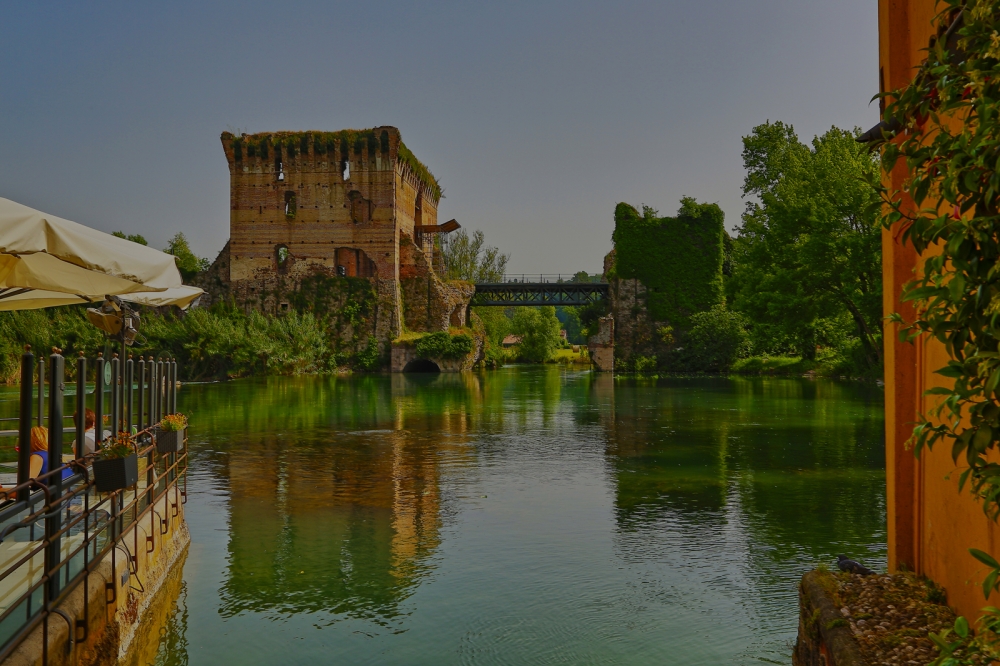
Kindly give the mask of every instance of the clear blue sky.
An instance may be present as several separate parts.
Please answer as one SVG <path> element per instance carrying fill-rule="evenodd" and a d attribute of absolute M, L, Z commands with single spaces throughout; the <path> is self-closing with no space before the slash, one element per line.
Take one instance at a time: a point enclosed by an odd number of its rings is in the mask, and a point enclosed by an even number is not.
<path fill-rule="evenodd" d="M 213 259 L 228 237 L 228 171 L 218 137 L 222 131 L 321 130 L 396 125 L 410 149 L 437 175 L 446 190 L 439 216 L 485 232 L 488 241 L 511 253 L 513 271 L 598 271 L 610 244 L 613 208 L 618 201 L 651 205 L 665 214 L 674 212 L 682 195 L 721 204 L 731 229 L 743 211 L 741 137 L 767 119 L 790 122 L 804 140 L 833 126 L 867 128 L 879 120 L 869 98 L 877 92 L 877 13 L 875 0 L 717 0 L 641 2 L 275 2 L 39 2 L 5 3 L 0 30 L 0 121 L 4 139 L 0 167 L 0 195 L 108 231 L 139 232 L 160 249 L 177 230 L 186 233 L 197 253 Z"/>

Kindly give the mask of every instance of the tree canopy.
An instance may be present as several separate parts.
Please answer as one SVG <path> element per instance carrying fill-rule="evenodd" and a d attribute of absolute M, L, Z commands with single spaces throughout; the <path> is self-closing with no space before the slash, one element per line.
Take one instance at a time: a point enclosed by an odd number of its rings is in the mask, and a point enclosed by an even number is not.
<path fill-rule="evenodd" d="M 854 140 L 858 133 L 832 128 L 808 146 L 800 142 L 791 125 L 769 122 L 756 127 L 744 140 L 743 158 L 746 171 L 743 193 L 749 199 L 737 237 L 733 240 L 731 276 L 726 279 L 730 306 L 745 315 L 753 324 L 754 341 L 757 353 L 792 348 L 806 358 L 814 358 L 816 345 L 848 344 L 852 338 L 869 368 L 881 364 L 881 238 L 878 214 L 879 161 Z"/>
<path fill-rule="evenodd" d="M 141 245 L 148 246 L 148 242 L 142 235 L 138 234 L 127 234 L 122 231 L 116 231 L 112 233 L 113 236 L 131 241 Z"/>
<path fill-rule="evenodd" d="M 446 274 L 449 279 L 457 279 L 472 282 L 497 282 L 502 280 L 510 255 L 502 252 L 496 247 L 485 245 L 485 237 L 483 231 L 477 230 L 471 236 L 462 228 L 451 234 L 443 250 L 446 268 Z"/>
<path fill-rule="evenodd" d="M 549 306 L 541 307 L 526 307 L 516 308 L 513 316 L 512 329 L 513 333 L 521 338 L 518 347 L 518 355 L 522 360 L 539 363 L 548 360 L 559 344 L 561 326 L 556 316 L 554 307 Z"/>
<path fill-rule="evenodd" d="M 189 280 L 201 271 L 207 270 L 211 262 L 207 259 L 198 257 L 193 253 L 185 236 L 182 232 L 178 232 L 169 242 L 168 247 L 163 251 L 176 257 L 177 266 L 184 280 Z"/>

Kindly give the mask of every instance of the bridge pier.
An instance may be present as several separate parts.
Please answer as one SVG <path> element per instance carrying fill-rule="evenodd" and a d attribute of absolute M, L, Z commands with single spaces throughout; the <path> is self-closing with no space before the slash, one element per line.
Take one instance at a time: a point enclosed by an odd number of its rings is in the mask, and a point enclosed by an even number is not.
<path fill-rule="evenodd" d="M 598 331 L 596 335 L 590 337 L 588 341 L 588 348 L 592 364 L 596 370 L 606 372 L 613 372 L 614 368 L 614 320 L 611 314 L 598 319 Z"/>

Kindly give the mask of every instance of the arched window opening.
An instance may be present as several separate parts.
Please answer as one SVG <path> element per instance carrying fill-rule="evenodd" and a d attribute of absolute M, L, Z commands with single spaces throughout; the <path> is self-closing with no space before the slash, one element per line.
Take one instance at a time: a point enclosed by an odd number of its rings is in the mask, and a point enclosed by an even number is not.
<path fill-rule="evenodd" d="M 283 164 L 279 156 L 275 161 L 275 172 L 277 172 L 277 180 L 282 183 L 285 179 L 283 169 Z"/>
<path fill-rule="evenodd" d="M 296 194 L 291 191 L 286 191 L 284 196 L 285 202 L 285 215 L 289 218 L 294 218 L 296 214 L 297 210 Z"/>
<path fill-rule="evenodd" d="M 286 269 L 289 257 L 289 251 L 287 246 L 283 245 L 278 245 L 276 248 L 276 257 L 277 267 L 280 269 Z"/>
<path fill-rule="evenodd" d="M 342 180 L 346 182 L 350 180 L 350 165 L 349 161 L 345 159 L 346 160 L 342 160 L 341 170 L 342 172 Z"/>

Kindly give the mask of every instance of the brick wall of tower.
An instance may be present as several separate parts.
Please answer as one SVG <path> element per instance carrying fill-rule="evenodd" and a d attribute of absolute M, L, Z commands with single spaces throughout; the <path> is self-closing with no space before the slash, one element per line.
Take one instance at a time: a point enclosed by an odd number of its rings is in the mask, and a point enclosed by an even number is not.
<path fill-rule="evenodd" d="M 375 128 L 376 135 L 384 133 L 389 137 L 373 154 L 366 146 L 349 146 L 346 155 L 338 145 L 335 150 L 319 153 L 311 139 L 303 146 L 269 146 L 267 157 L 248 154 L 248 150 L 235 151 L 232 138 L 223 136 L 223 144 L 231 172 L 230 278 L 233 283 L 255 278 L 260 271 L 289 271 L 300 273 L 319 266 L 335 273 L 338 264 L 346 267 L 350 276 L 396 278 L 398 259 L 398 236 L 396 232 L 395 190 L 397 177 L 396 156 L 400 133 L 394 128 Z M 289 262 L 279 267 L 278 252 L 281 247 L 287 248 Z M 347 178 L 341 167 L 348 164 Z"/>

